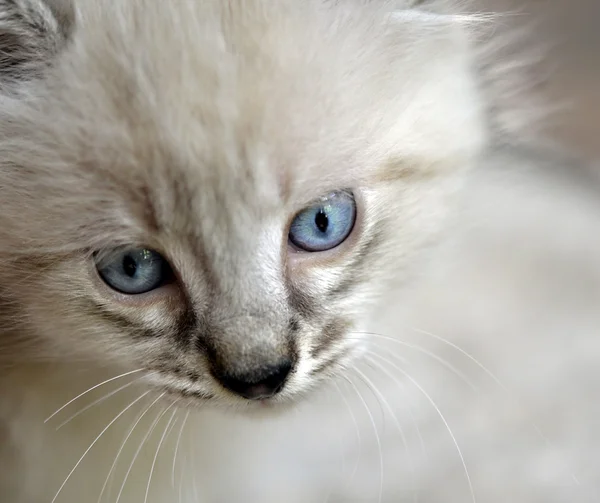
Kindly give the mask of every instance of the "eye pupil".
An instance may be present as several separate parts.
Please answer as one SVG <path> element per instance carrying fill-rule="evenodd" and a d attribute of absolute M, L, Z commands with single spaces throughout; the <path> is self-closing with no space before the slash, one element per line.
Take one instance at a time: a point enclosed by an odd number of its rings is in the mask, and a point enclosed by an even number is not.
<path fill-rule="evenodd" d="M 135 276 L 137 269 L 137 264 L 134 258 L 130 255 L 126 255 L 123 259 L 123 269 L 126 275 L 132 278 Z"/>
<path fill-rule="evenodd" d="M 318 229 L 323 233 L 327 231 L 329 224 L 329 220 L 326 213 L 325 213 L 323 209 L 320 209 L 315 216 L 315 223 Z"/>
<path fill-rule="evenodd" d="M 352 193 L 347 191 L 336 191 L 322 198 L 315 204 L 307 207 L 296 215 L 289 228 L 288 237 L 289 241 L 298 249 L 309 252 L 318 252 L 332 249 L 342 243 L 350 234 L 354 226 L 356 215 L 356 204 Z"/>
<path fill-rule="evenodd" d="M 108 286 L 121 293 L 132 295 L 142 294 L 156 289 L 170 280 L 172 272 L 166 260 L 158 253 L 152 250 L 143 248 L 131 248 L 131 249 L 115 252 L 112 257 L 99 260 L 96 264 L 100 276 Z"/>

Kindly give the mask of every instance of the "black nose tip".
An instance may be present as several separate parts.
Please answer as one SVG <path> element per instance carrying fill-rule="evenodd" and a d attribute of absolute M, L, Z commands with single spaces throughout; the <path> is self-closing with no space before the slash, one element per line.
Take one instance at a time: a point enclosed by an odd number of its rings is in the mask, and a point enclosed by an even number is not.
<path fill-rule="evenodd" d="M 268 398 L 278 393 L 282 389 L 289 374 L 292 368 L 292 361 L 286 360 L 276 365 L 265 367 L 250 373 L 239 375 L 224 374 L 217 376 L 223 386 L 233 392 L 245 398 L 253 400 Z"/>

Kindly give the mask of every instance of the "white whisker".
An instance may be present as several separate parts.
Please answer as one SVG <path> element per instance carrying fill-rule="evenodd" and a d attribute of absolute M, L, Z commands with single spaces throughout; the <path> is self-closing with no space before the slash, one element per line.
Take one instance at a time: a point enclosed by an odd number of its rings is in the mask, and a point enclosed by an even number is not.
<path fill-rule="evenodd" d="M 445 344 L 454 349 L 471 361 L 485 373 L 506 395 L 516 405 L 523 411 L 523 410 L 529 415 L 519 401 L 494 373 L 490 370 L 481 362 L 471 354 L 456 344 L 440 336 L 424 330 L 413 327 L 409 328 L 417 333 L 428 336 L 436 340 Z M 530 424 L 537 434 L 548 447 L 554 448 L 554 445 L 537 424 L 529 419 Z M 580 485 L 579 481 L 576 475 L 572 472 L 571 468 L 565 460 L 565 468 L 570 474 L 576 485 Z"/>
<path fill-rule="evenodd" d="M 170 407 L 157 414 L 156 418 L 151 425 L 148 431 L 141 441 L 139 446 L 135 453 L 127 471 L 123 480 L 118 494 L 115 503 L 119 503 L 121 497 L 125 487 L 130 474 L 137 459 L 145 443 L 152 433 L 160 420 L 168 410 Z M 155 401 L 152 405 L 160 400 L 167 393 L 162 393 Z"/>
<path fill-rule="evenodd" d="M 129 430 L 117 453 L 114 461 L 112 464 L 104 484 L 101 490 L 100 495 L 98 499 L 98 503 L 100 503 L 103 495 L 108 485 L 110 478 L 113 473 L 117 463 L 127 442 L 133 433 L 133 432 L 142 419 L 151 408 L 157 403 L 160 397 L 155 400 L 149 405 L 143 411 L 136 419 L 133 425 Z"/>
<path fill-rule="evenodd" d="M 186 424 L 190 414 L 190 409 L 186 413 L 186 414 L 179 432 L 176 443 L 176 446 L 173 459 L 172 474 L 172 485 L 174 488 L 175 480 L 175 475 L 176 463 L 180 444 L 182 435 Z"/>
<path fill-rule="evenodd" d="M 79 459 L 73 468 L 67 476 L 55 495 L 51 502 L 51 503 L 55 503 L 58 497 L 73 474 L 86 456 L 103 435 L 124 413 L 148 394 L 151 392 L 147 391 L 139 397 L 132 402 L 126 407 L 114 418 L 110 422 L 100 433 L 94 440 Z"/>
<path fill-rule="evenodd" d="M 56 431 L 61 429 L 73 420 L 78 417 L 84 413 L 88 410 L 101 403 L 123 390 L 131 386 L 135 383 L 139 381 L 139 379 L 136 379 L 130 382 L 107 394 L 84 407 L 64 421 L 56 427 Z"/>
<path fill-rule="evenodd" d="M 476 358 L 468 352 L 456 344 L 440 336 L 424 330 L 412 327 L 410 327 L 411 330 L 422 335 L 426 335 L 439 341 L 456 350 L 470 360 L 482 370 L 500 387 L 506 392 L 510 394 L 509 390 L 505 387 L 498 377 L 490 370 L 485 366 Z"/>
<path fill-rule="evenodd" d="M 418 422 L 413 414 L 412 407 L 407 403 L 407 411 L 413 425 L 415 429 L 421 446 L 421 450 L 423 455 L 427 460 L 428 457 L 427 450 L 425 444 Z M 406 389 L 404 385 L 396 376 L 391 376 L 397 386 L 407 394 Z M 393 354 L 389 354 L 390 357 L 396 359 L 401 362 L 404 362 L 404 359 Z M 371 349 L 368 353 L 377 354 L 377 353 Z M 381 370 L 383 370 L 379 365 L 375 365 Z"/>
<path fill-rule="evenodd" d="M 174 430 L 177 425 L 177 424 L 179 421 L 179 417 L 178 417 L 174 419 L 174 420 L 171 424 L 168 431 L 167 430 L 166 437 L 168 438 Z"/>
<path fill-rule="evenodd" d="M 393 409 L 380 391 L 376 387 L 372 381 L 362 372 L 355 367 L 354 370 L 373 392 L 380 396 L 381 400 L 388 410 L 392 417 L 392 419 L 398 430 L 403 444 L 405 448 L 411 471 L 413 483 L 413 494 L 414 502 L 418 500 L 415 484 L 416 476 L 414 463 L 404 431 Z"/>
<path fill-rule="evenodd" d="M 175 417 L 177 410 L 175 409 L 172 414 L 159 441 L 153 460 L 151 467 L 144 499 L 144 503 L 147 503 L 147 501 L 150 490 L 152 479 L 156 463 L 160 450 L 163 444 L 164 440 Z M 174 401 L 165 411 L 165 412 L 175 405 L 178 402 Z"/>
<path fill-rule="evenodd" d="M 448 423 L 445 417 L 435 402 L 431 397 L 414 378 L 395 364 L 395 363 L 380 355 L 373 354 L 379 359 L 391 366 L 403 374 L 425 397 L 433 407 L 445 426 L 457 451 L 465 473 L 471 496 L 473 503 L 476 503 L 476 499 L 474 489 L 472 483 L 465 460 L 457 440 Z M 369 356 L 367 358 L 372 360 Z"/>
<path fill-rule="evenodd" d="M 375 399 L 381 415 L 381 417 L 385 417 L 384 407 L 378 394 L 374 392 L 372 388 L 363 380 L 362 380 L 359 375 L 359 379 L 366 385 L 366 388 L 371 394 Z M 386 425 L 385 420 L 382 425 L 382 428 L 385 433 L 385 431 Z"/>
<path fill-rule="evenodd" d="M 345 458 L 343 447 L 342 433 L 340 428 L 335 428 L 335 422 L 330 420 L 330 424 L 333 424 L 334 428 L 338 433 L 336 436 L 338 450 L 340 455 L 341 465 L 341 474 L 343 475 L 345 472 L 346 463 Z M 336 482 L 335 481 L 335 477 L 331 476 L 332 480 L 323 498 L 321 503 L 327 503 L 329 500 L 334 490 Z M 329 393 L 327 394 L 328 402 L 331 406 L 332 403 L 331 396 Z"/>
<path fill-rule="evenodd" d="M 183 466 L 180 471 L 179 481 L 178 496 L 179 503 L 182 503 L 182 495 L 183 483 L 185 471 L 185 462 L 187 461 L 187 457 L 184 456 L 183 460 L 182 461 Z"/>
<path fill-rule="evenodd" d="M 380 475 L 378 497 L 378 503 L 382 502 L 383 495 L 384 479 L 384 469 L 382 448 L 381 441 L 374 418 L 370 410 L 366 401 L 360 392 L 357 386 L 348 378 L 344 377 L 346 381 L 350 384 L 355 391 L 360 400 L 365 408 L 373 428 L 376 441 L 378 448 L 379 455 Z"/>
<path fill-rule="evenodd" d="M 367 335 L 380 338 L 384 340 L 390 341 L 421 353 L 438 362 L 458 377 L 474 391 L 478 391 L 478 389 L 465 374 L 460 371 L 445 359 L 426 349 L 416 344 L 409 343 L 393 337 L 371 332 L 360 332 L 361 335 Z"/>
<path fill-rule="evenodd" d="M 143 371 L 145 369 L 138 369 L 133 371 L 127 372 L 112 378 L 106 380 L 100 383 L 89 388 L 85 391 L 69 401 L 44 420 L 44 423 L 46 423 L 75 401 L 84 396 L 90 392 L 104 385 L 121 378 Z"/>
<path fill-rule="evenodd" d="M 348 411 L 354 426 L 357 438 L 357 449 L 358 453 L 353 469 L 351 473 L 351 477 L 355 476 L 360 462 L 360 458 L 362 451 L 362 440 L 360 435 L 360 431 L 357 419 L 346 397 L 341 389 L 337 383 L 334 383 Z"/>

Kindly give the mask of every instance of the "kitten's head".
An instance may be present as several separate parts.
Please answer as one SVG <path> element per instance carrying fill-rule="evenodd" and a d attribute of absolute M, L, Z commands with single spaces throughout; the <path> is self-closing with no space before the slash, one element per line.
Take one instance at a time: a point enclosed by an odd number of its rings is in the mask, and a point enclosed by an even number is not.
<path fill-rule="evenodd" d="M 464 26 L 454 18 L 427 14 L 401 4 L 393 13 L 389 3 L 315 0 L 229 0 L 168 2 L 164 0 L 80 0 L 72 10 L 37 0 L 0 0 L 0 52 L 8 55 L 0 62 L 0 318 L 5 358 L 89 358 L 131 369 L 146 368 L 149 384 L 190 399 L 243 403 L 257 398 L 281 401 L 294 398 L 346 366 L 361 348 L 358 332 L 388 281 L 409 271 L 425 245 L 435 236 L 460 175 L 475 161 L 487 134 Z"/>

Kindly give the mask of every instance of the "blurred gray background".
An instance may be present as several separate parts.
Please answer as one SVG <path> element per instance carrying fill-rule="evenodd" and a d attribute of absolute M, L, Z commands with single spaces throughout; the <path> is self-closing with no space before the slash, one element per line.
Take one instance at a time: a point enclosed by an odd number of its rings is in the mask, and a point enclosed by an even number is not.
<path fill-rule="evenodd" d="M 536 36 L 543 42 L 551 42 L 553 49 L 548 57 L 553 73 L 547 89 L 551 100 L 568 103 L 568 107 L 557 116 L 547 127 L 548 132 L 564 141 L 573 147 L 596 157 L 600 156 L 600 0 L 475 0 L 485 9 L 499 10 L 508 9 L 515 10 L 535 19 L 539 24 Z"/>

